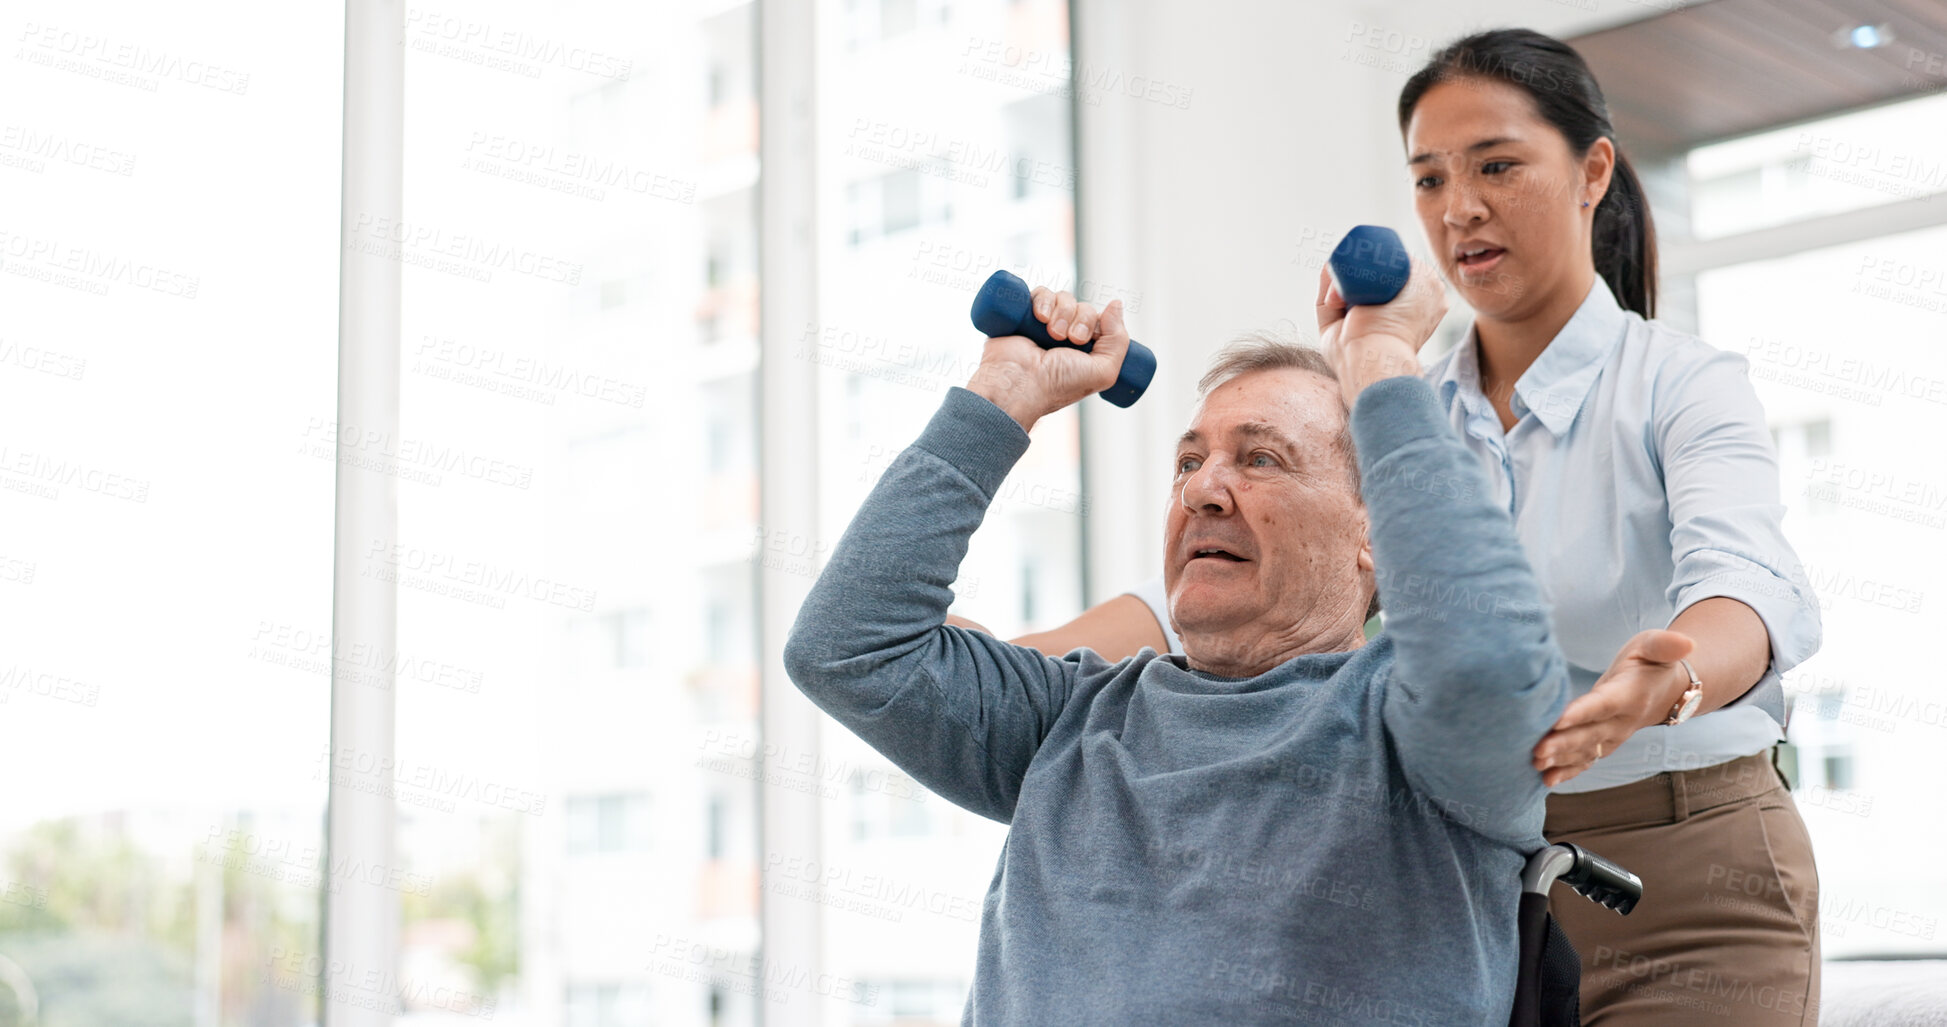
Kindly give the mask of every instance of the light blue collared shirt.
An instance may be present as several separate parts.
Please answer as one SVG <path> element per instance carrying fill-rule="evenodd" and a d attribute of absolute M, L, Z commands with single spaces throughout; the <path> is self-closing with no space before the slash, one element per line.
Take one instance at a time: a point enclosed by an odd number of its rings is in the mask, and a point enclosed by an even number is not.
<path fill-rule="evenodd" d="M 1786 709 L 1780 675 L 1813 655 L 1822 640 L 1819 607 L 1800 562 L 1783 534 L 1776 452 L 1743 358 L 1621 308 L 1599 276 L 1579 309 L 1516 384 L 1510 406 L 1518 421 L 1505 434 L 1481 383 L 1474 332 L 1425 371 L 1458 434 L 1482 462 L 1549 600 L 1555 630 L 1570 664 L 1572 695 L 1586 694 L 1630 637 L 1642 630 L 1667 627 L 1680 612 L 1703 599 L 1724 596 L 1744 602 L 1758 614 L 1771 636 L 1771 665 L 1753 689 L 1726 707 L 1674 727 L 1646 728 L 1557 791 L 1581 792 L 1622 785 L 1668 771 L 1694 769 L 1762 751 L 1783 737 Z"/>
<path fill-rule="evenodd" d="M 1771 638 L 1771 663 L 1761 680 L 1736 702 L 1675 727 L 1646 727 L 1556 792 L 1582 792 L 1623 785 L 1669 771 L 1697 769 L 1762 751 L 1783 737 L 1786 709 L 1780 675 L 1816 653 L 1821 640 L 1821 615 L 1801 563 L 1783 534 L 1777 456 L 1743 358 L 1621 308 L 1599 276 L 1579 309 L 1515 385 L 1510 407 L 1519 420 L 1506 433 L 1481 387 L 1474 332 L 1425 371 L 1457 434 L 1482 463 L 1550 603 L 1555 631 L 1569 663 L 1572 697 L 1587 693 L 1629 638 L 1643 630 L 1666 627 L 1684 608 L 1721 595 L 1743 601 L 1759 615 Z M 1172 650 L 1180 652 L 1158 577 L 1135 590 L 1164 625 Z"/>

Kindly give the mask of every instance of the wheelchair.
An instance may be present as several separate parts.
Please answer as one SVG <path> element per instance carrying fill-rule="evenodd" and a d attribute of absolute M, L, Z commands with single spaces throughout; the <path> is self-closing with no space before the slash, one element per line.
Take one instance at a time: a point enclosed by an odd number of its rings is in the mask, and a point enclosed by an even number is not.
<path fill-rule="evenodd" d="M 1642 897 L 1642 882 L 1635 874 L 1574 843 L 1551 844 L 1529 857 L 1523 872 L 1518 918 L 1520 963 L 1510 1027 L 1579 1027 L 1580 958 L 1549 912 L 1549 891 L 1558 879 L 1580 895 L 1627 916 Z"/>

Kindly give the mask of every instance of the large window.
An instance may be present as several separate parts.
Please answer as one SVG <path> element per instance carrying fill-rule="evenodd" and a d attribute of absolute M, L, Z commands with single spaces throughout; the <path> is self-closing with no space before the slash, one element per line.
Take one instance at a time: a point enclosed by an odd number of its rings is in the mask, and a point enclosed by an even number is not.
<path fill-rule="evenodd" d="M 757 363 L 755 4 L 648 6 L 601 2 L 559 8 L 506 2 L 408 11 L 406 209 L 394 236 L 405 262 L 402 438 L 442 459 L 429 479 L 400 477 L 400 539 L 375 558 L 399 573 L 400 645 L 483 669 L 479 689 L 401 692 L 399 722 L 401 858 L 430 885 L 406 910 L 400 963 L 410 974 L 472 994 L 500 1023 L 626 1027 L 754 1023 L 759 998 L 748 984 L 757 947 L 756 791 L 749 761 L 757 735 L 755 578 L 749 558 L 758 486 L 754 403 Z M 405 1011 L 432 1014 L 452 1007 L 408 1000 Z"/>
<path fill-rule="evenodd" d="M 318 915 L 324 893 L 373 874 L 407 894 L 425 882 L 397 867 L 353 867 L 324 853 L 331 615 L 339 167 L 343 8 L 330 2 L 256 16 L 184 18 L 147 4 L 87 0 L 9 6 L 7 56 L 0 60 L 0 312 L 0 840 L 0 1023 L 75 1026 L 317 1023 Z M 459 653 L 429 653 L 399 674 L 401 690 L 457 690 L 479 664 Z M 342 652 L 369 688 L 392 687 L 355 652 Z"/>
<path fill-rule="evenodd" d="M 978 359 L 967 311 L 975 287 L 997 267 L 1061 289 L 1076 287 L 1065 5 L 1055 1 L 821 3 L 816 167 L 819 270 L 818 315 L 782 373 L 817 386 L 819 506 L 812 524 L 760 525 L 759 161 L 756 3 L 404 6 L 404 209 L 340 212 L 345 11 L 187 19 L 91 0 L 28 13 L 0 79 L 13 104 L 0 130 L 0 184 L 15 199 L 0 230 L 0 522 L 0 767 L 15 786 L 0 813 L 0 1024 L 310 1025 L 363 1009 L 407 1023 L 729 1026 L 791 1004 L 830 1024 L 957 1023 L 1002 828 L 943 803 L 829 722 L 812 752 L 776 752 L 759 732 L 760 635 L 764 590 L 812 576 L 871 484 Z M 1081 603 L 1078 417 L 1048 417 L 969 557 L 956 609 L 1004 634 Z M 339 253 L 396 263 L 402 285 L 398 430 L 337 422 Z M 397 652 L 333 632 L 334 484 L 385 481 L 396 491 L 397 530 L 349 540 L 352 575 L 397 589 Z M 397 847 L 388 865 L 354 865 L 325 845 L 327 789 L 379 795 L 391 806 Z M 349 930 L 379 953 L 396 910 L 397 958 L 331 972 L 319 912 L 348 883 L 384 891 L 382 919 Z M 341 679 L 384 694 L 395 714 L 373 745 L 331 740 L 333 660 Z M 816 952 L 761 945 L 761 903 L 813 903 L 826 912 Z M 818 802 L 818 836 L 758 838 L 764 801 L 810 793 Z M 345 389 L 389 386 L 387 368 Z"/>
<path fill-rule="evenodd" d="M 1827 958 L 1947 951 L 1947 901 L 1914 883 L 1893 852 L 1929 850 L 1947 842 L 1937 791 L 1940 746 L 1947 741 L 1947 695 L 1930 644 L 1947 624 L 1939 583 L 1947 578 L 1947 469 L 1938 444 L 1947 427 L 1947 222 L 1834 245 L 1792 245 L 1792 224 L 1807 217 L 1868 208 L 1947 188 L 1937 133 L 1914 133 L 1910 126 L 1940 122 L 1943 98 L 1931 97 L 1705 149 L 1691 156 L 1693 221 L 1710 234 L 1734 239 L 1737 230 L 1771 228 L 1771 257 L 1702 270 L 1694 281 L 1699 334 L 1718 346 L 1744 355 L 1778 441 L 1787 530 L 1821 606 L 1825 635 L 1822 651 L 1784 678 L 1794 705 L 1789 735 L 1795 755 L 1798 803 L 1814 836 L 1820 873 L 1823 944 Z"/>

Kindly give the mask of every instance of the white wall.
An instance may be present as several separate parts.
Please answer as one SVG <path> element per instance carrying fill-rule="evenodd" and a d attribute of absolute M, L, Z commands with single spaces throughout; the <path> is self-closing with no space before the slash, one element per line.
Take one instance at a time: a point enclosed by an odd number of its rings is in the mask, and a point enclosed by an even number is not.
<path fill-rule="evenodd" d="M 1090 601 L 1100 601 L 1159 571 L 1171 441 L 1186 426 L 1195 382 L 1212 353 L 1240 331 L 1292 320 L 1307 339 L 1315 337 L 1312 309 L 1320 263 L 1346 229 L 1361 222 L 1391 225 L 1417 250 L 1423 246 L 1411 209 L 1394 109 L 1400 87 L 1436 48 L 1461 35 L 1489 27 L 1524 26 L 1563 37 L 1657 13 L 1657 8 L 1605 0 L 1601 11 L 1550 2 L 1334 4 L 1270 0 L 1074 0 L 1079 152 L 1078 238 L 1083 278 L 1108 295 L 1128 295 L 1132 335 L 1158 352 L 1159 373 L 1146 398 L 1126 412 L 1095 401 L 1085 405 L 1089 514 Z"/>

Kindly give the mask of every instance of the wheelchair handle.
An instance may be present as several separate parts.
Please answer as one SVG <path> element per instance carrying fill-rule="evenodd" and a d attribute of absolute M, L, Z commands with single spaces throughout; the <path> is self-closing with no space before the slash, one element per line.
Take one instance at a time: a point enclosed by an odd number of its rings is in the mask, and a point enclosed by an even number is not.
<path fill-rule="evenodd" d="M 1523 873 L 1522 886 L 1524 892 L 1546 896 L 1555 881 L 1560 879 L 1583 897 L 1628 916 L 1642 896 L 1642 882 L 1635 874 L 1593 852 L 1571 843 L 1550 845 L 1530 858 Z"/>

